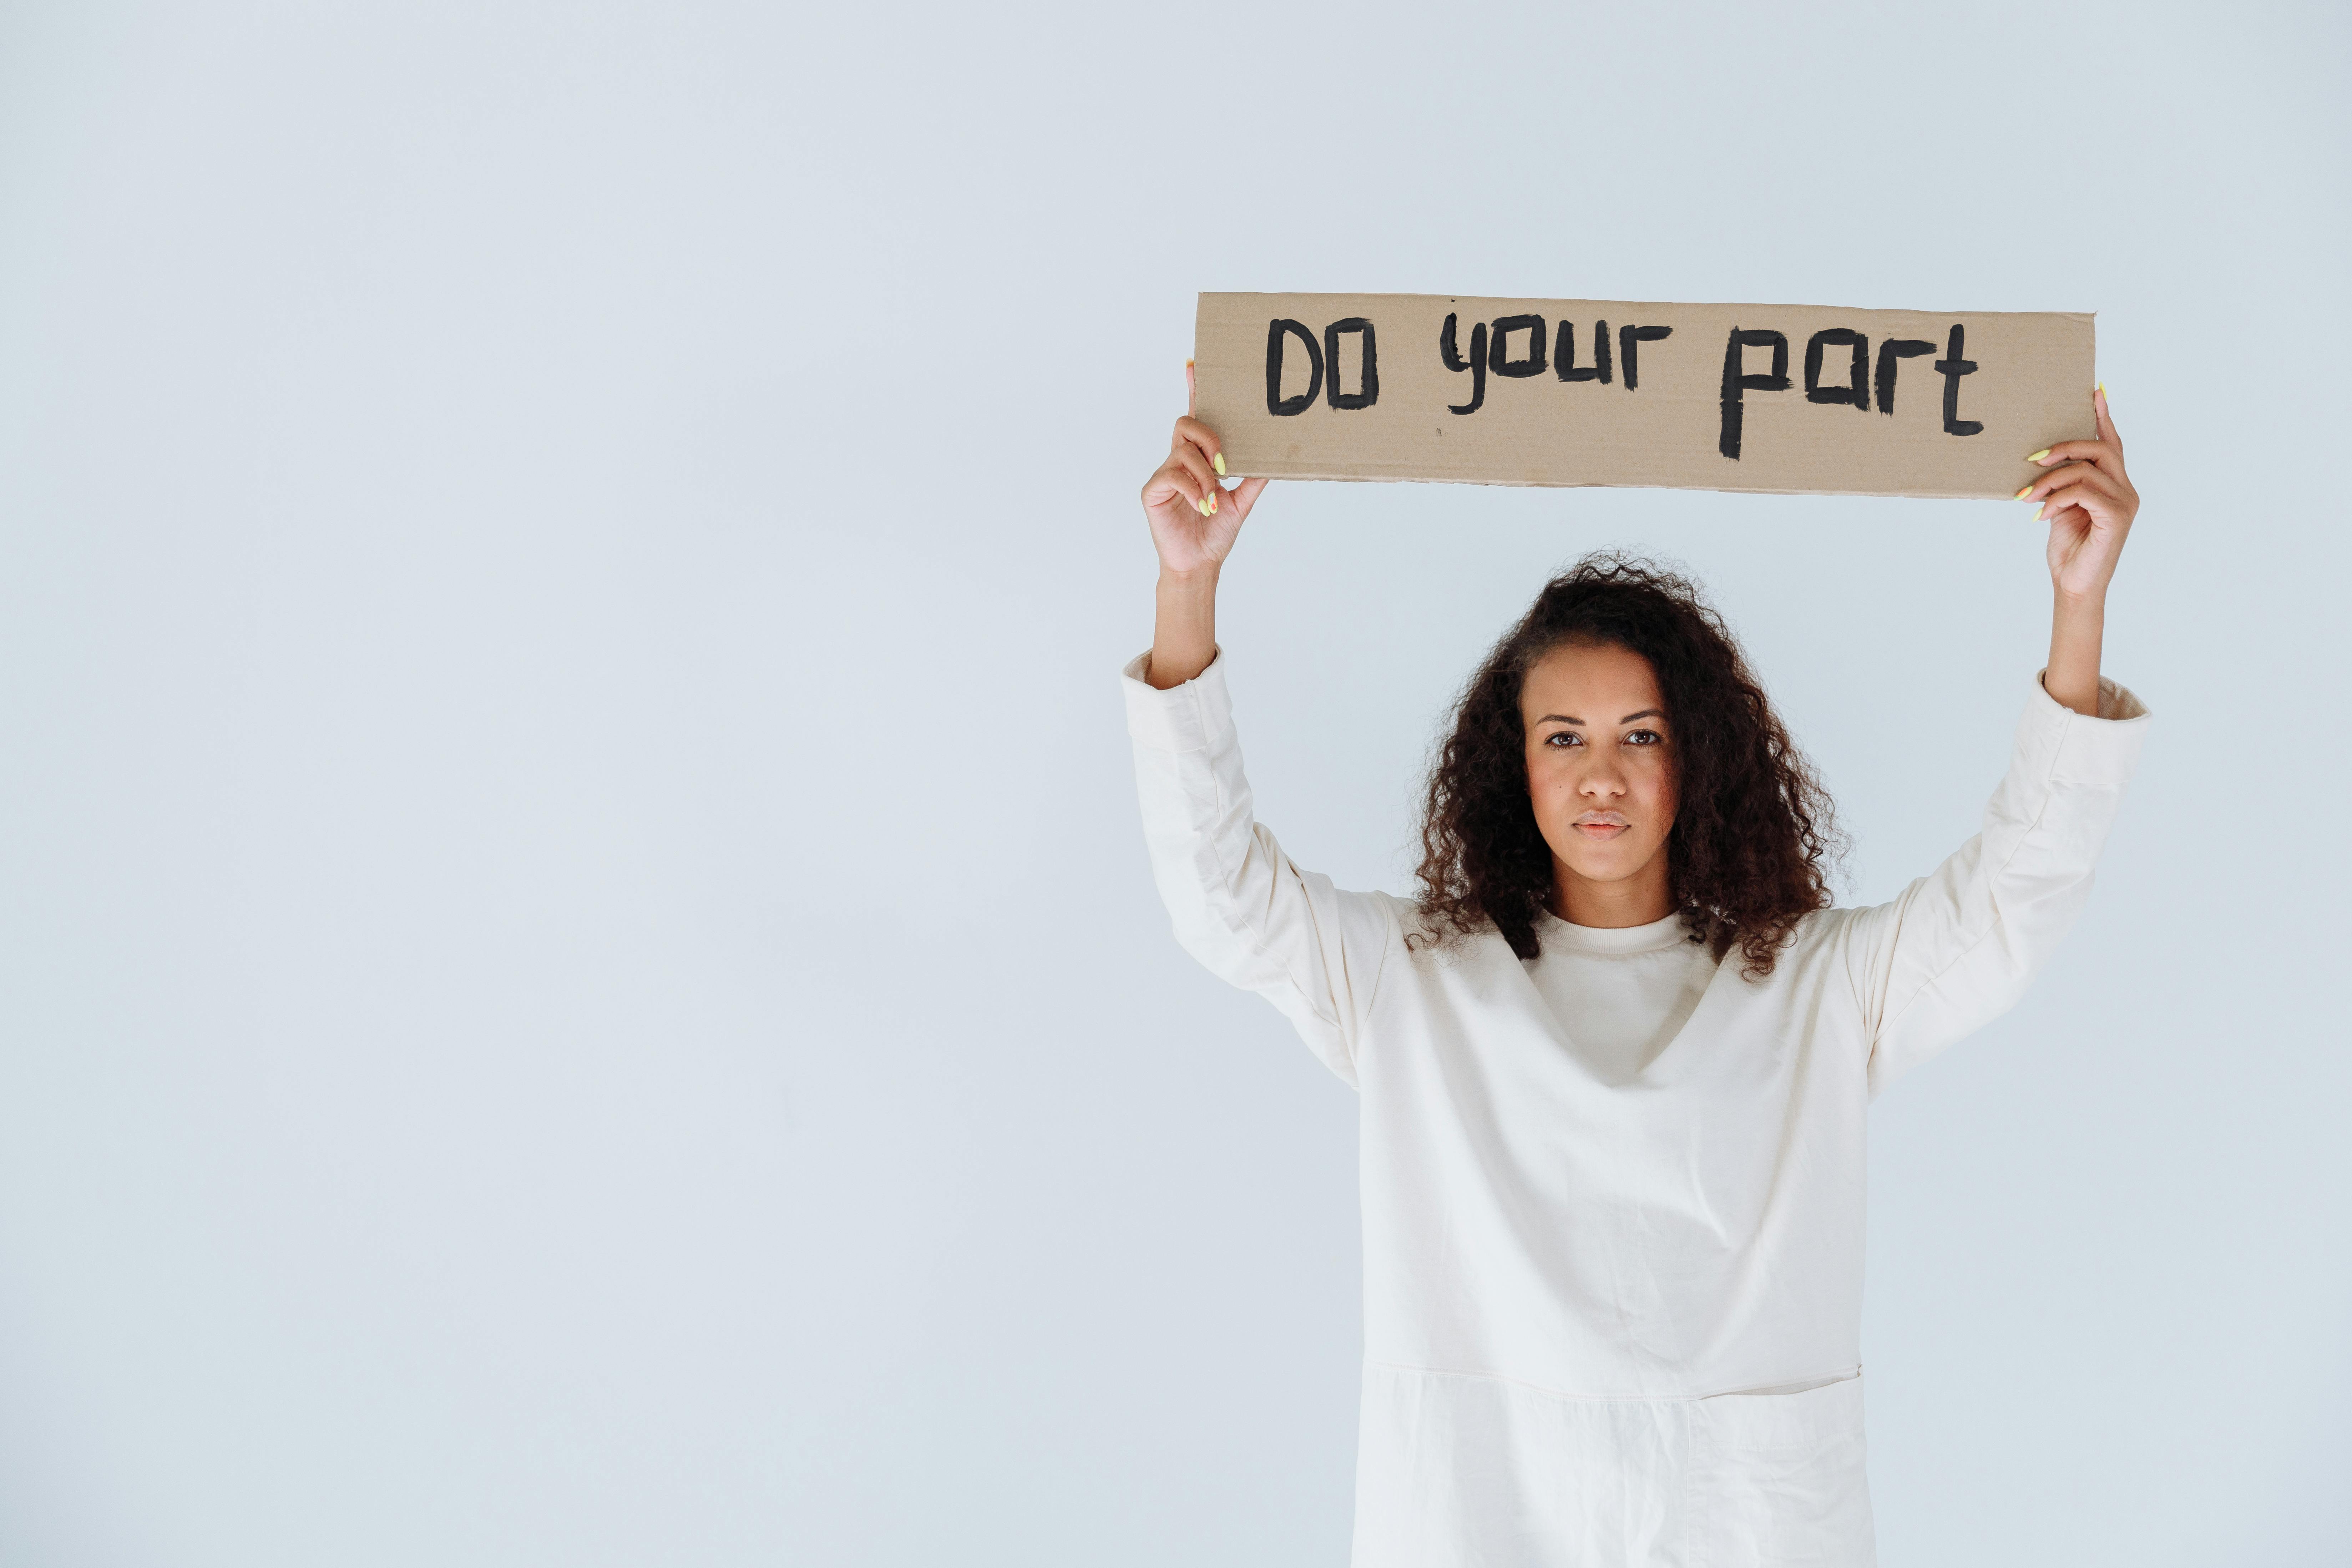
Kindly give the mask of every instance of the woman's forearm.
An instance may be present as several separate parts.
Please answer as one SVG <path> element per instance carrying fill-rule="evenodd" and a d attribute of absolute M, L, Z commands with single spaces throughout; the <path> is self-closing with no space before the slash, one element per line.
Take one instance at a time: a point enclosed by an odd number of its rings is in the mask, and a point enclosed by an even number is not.
<path fill-rule="evenodd" d="M 2071 599 L 2062 592 L 2054 595 L 2052 637 L 2044 685 L 2051 697 L 2063 706 L 2087 717 L 2097 717 L 2104 617 L 2104 595 L 2085 599 Z"/>
<path fill-rule="evenodd" d="M 1219 567 L 1211 564 L 1186 573 L 1163 568 L 1157 583 L 1154 639 L 1146 678 L 1152 688 L 1165 690 L 1195 678 L 1208 666 L 1215 653 L 1215 597 Z"/>
<path fill-rule="evenodd" d="M 2055 701 L 2083 716 L 2098 718 L 2105 597 L 2126 535 L 2138 509 L 2138 497 L 2125 470 L 2122 449 L 2102 384 L 2091 399 L 2098 439 L 2059 442 L 2027 458 L 2046 471 L 2021 492 L 2052 525 L 2047 552 L 2053 590 L 2053 631 L 2043 688 Z"/>

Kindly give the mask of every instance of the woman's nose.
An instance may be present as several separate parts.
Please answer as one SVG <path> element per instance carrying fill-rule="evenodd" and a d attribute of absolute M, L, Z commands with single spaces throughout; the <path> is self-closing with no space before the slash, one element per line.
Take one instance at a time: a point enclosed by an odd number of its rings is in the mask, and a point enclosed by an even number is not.
<path fill-rule="evenodd" d="M 1622 771 L 1612 763 L 1597 761 L 1584 772 L 1579 782 L 1579 793 L 1588 795 L 1622 795 L 1627 786 Z"/>

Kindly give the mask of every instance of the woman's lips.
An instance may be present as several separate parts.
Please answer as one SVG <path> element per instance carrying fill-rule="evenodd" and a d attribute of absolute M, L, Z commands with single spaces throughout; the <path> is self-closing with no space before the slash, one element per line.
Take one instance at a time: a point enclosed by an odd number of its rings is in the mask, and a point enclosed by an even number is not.
<path fill-rule="evenodd" d="M 1576 831 L 1591 839 L 1602 840 L 1612 838 L 1630 830 L 1630 826 L 1620 825 L 1580 823 L 1574 825 Z"/>

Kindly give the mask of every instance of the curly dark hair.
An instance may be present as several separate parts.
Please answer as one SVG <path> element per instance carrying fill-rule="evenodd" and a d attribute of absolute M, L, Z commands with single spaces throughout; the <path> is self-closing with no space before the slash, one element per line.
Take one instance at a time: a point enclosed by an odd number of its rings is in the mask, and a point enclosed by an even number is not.
<path fill-rule="evenodd" d="M 1643 559 L 1597 552 L 1552 580 L 1462 689 L 1450 732 L 1428 778 L 1421 831 L 1420 903 L 1434 942 L 1451 941 L 1491 923 L 1523 960 L 1538 956 L 1537 920 L 1554 894 L 1554 860 L 1531 809 L 1519 698 L 1526 671 L 1550 650 L 1570 641 L 1618 646 L 1641 656 L 1652 666 L 1673 723 L 1677 811 L 1665 845 L 1672 896 L 1694 942 L 1705 942 L 1719 962 L 1736 942 L 1749 978 L 1769 975 L 1782 944 L 1802 917 L 1831 904 L 1826 869 L 1846 848 L 1827 793 L 1772 710 L 1722 620 L 1689 580 Z"/>

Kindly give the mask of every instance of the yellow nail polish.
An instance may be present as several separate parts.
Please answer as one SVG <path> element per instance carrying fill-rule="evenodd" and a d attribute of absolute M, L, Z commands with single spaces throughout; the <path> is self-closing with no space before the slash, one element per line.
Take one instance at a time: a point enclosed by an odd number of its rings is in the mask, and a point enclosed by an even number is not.
<path fill-rule="evenodd" d="M 1197 511 L 1204 517 L 1208 515 L 1208 508 L 1206 500 L 1203 499 L 1195 500 L 1194 504 Z"/>
<path fill-rule="evenodd" d="M 1223 478 L 1226 473 L 1226 467 L 1221 453 L 1213 456 L 1213 466 L 1216 473 Z"/>
<path fill-rule="evenodd" d="M 2103 381 L 2097 384 L 2096 390 L 2096 394 L 2103 397 L 2105 395 L 2105 388 Z"/>
<path fill-rule="evenodd" d="M 2051 455 L 2051 449 L 2045 448 L 2030 455 L 2026 460 L 2030 462 L 2039 462 Z"/>
<path fill-rule="evenodd" d="M 2011 499 L 2018 500 L 2022 500 L 2026 499 L 2032 487 L 2028 485 L 2020 489 Z"/>

